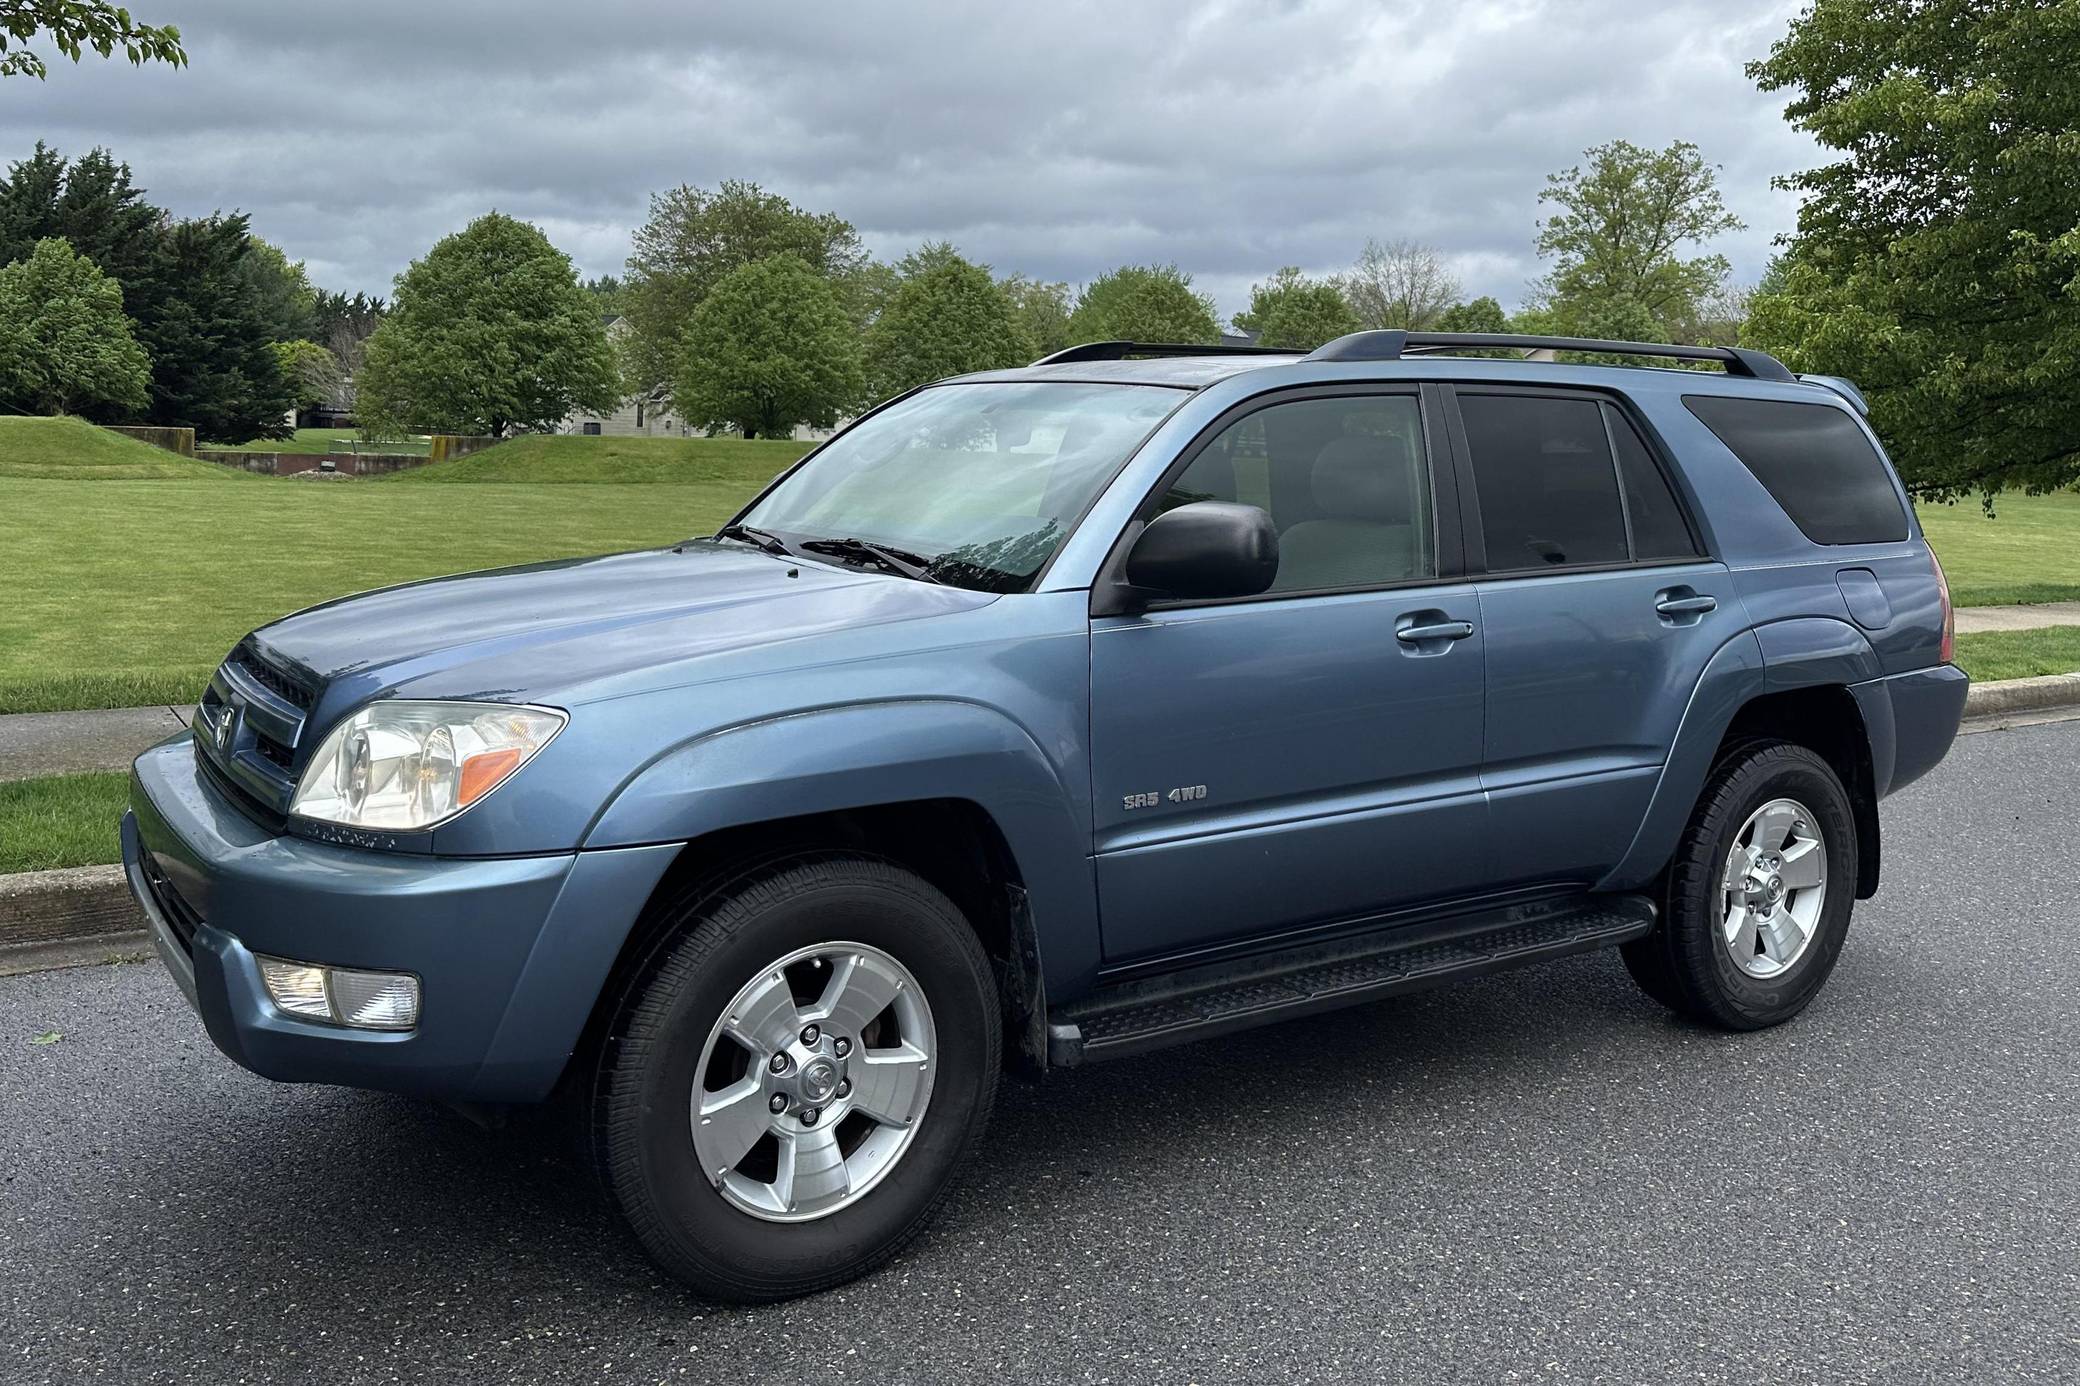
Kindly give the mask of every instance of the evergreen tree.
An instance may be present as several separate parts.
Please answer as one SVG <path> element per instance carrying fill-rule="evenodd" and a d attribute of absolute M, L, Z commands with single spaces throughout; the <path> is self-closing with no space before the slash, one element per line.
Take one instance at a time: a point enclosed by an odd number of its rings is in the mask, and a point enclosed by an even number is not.
<path fill-rule="evenodd" d="M 282 375 L 264 310 L 245 262 L 252 248 L 246 216 L 231 214 L 174 223 L 163 231 L 148 276 L 125 296 L 153 365 L 149 423 L 195 428 L 199 440 L 229 442 L 288 436 L 293 390 Z"/>

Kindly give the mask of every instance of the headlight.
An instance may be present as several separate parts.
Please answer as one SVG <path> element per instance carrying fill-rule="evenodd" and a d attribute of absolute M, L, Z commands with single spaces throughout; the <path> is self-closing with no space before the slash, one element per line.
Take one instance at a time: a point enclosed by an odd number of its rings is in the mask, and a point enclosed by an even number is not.
<path fill-rule="evenodd" d="M 293 815 L 355 827 L 399 831 L 424 830 L 457 816 L 513 774 L 561 730 L 568 717 L 558 710 L 526 706 L 453 702 L 378 701 L 351 715 L 326 737 L 307 767 L 289 807 Z"/>

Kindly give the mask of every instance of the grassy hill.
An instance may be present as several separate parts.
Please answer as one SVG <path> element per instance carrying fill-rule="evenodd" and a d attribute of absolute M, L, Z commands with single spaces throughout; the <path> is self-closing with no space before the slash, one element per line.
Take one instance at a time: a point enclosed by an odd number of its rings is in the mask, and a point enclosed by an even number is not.
<path fill-rule="evenodd" d="M 185 480 L 215 482 L 257 481 L 249 474 L 213 463 L 191 460 L 70 417 L 0 417 L 0 477 L 85 481 L 128 480 Z"/>

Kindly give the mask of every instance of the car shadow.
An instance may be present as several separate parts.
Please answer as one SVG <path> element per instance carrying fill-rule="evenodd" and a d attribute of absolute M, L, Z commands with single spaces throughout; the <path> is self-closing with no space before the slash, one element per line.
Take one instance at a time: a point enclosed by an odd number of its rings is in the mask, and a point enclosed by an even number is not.
<path fill-rule="evenodd" d="M 699 1318 L 755 1317 L 784 1310 L 719 1309 L 699 1302 L 658 1272 L 614 1216 L 587 1164 L 573 1110 L 527 1109 L 500 1129 L 485 1129 L 437 1105 L 345 1089 L 281 1087 L 239 1073 L 189 1093 L 171 1090 L 150 1123 L 150 1150 L 125 1164 L 107 1200 L 130 1215 L 104 1219 L 83 1255 L 84 1284 L 147 1284 L 169 1323 L 216 1332 L 230 1303 L 249 1315 L 323 1312 L 403 1335 L 416 1329 L 460 1337 L 521 1333 L 580 1288 L 651 1329 Z M 1323 1119 L 1387 1133 L 1461 1103 L 1510 1103 L 1587 1066 L 1622 1071 L 1676 1023 L 1634 991 L 1615 955 L 1592 956 L 1107 1064 L 1005 1083 L 984 1148 L 937 1224 L 888 1271 L 928 1294 L 944 1252 L 990 1236 L 1011 1198 L 1025 1242 L 1202 1196 L 1193 1179 L 1212 1158 L 1227 1163 L 1230 1179 L 1282 1179 L 1280 1166 Z M 1394 1179 L 1396 1142 L 1383 1139 L 1375 1179 Z"/>

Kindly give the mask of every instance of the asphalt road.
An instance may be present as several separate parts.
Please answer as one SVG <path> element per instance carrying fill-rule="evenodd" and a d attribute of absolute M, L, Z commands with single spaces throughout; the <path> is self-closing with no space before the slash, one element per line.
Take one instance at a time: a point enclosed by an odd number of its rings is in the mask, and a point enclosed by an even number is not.
<path fill-rule="evenodd" d="M 806 1302 L 749 1312 L 702 1306 L 661 1281 L 598 1200 L 550 1123 L 487 1134 L 436 1108 L 336 1089 L 275 1087 L 221 1060 L 155 966 L 102 967 L 0 981 L 0 1381 L 652 1382 L 657 1381 L 1343 1381 L 2080 1382 L 2080 722 L 1967 737 L 1934 777 L 1888 804 L 1887 886 L 1864 907 L 1832 984 L 1803 1019 L 1770 1033 L 1731 1037 L 1678 1025 L 1636 993 L 1611 954 L 1007 1089 L 981 1162 L 928 1236 L 880 1276 Z"/>

